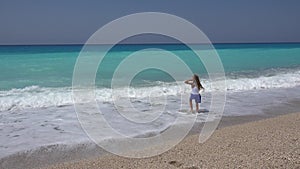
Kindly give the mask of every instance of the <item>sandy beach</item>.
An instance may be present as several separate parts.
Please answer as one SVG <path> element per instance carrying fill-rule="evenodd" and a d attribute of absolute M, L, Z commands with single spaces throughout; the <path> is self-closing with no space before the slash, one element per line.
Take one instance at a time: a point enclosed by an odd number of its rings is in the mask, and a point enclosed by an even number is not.
<path fill-rule="evenodd" d="M 143 159 L 133 159 L 125 158 L 113 155 L 109 155 L 99 158 L 90 159 L 73 162 L 59 164 L 47 167 L 48 169 L 77 168 L 145 168 L 191 168 L 195 169 L 200 168 L 300 168 L 300 135 L 299 131 L 300 123 L 300 112 L 290 114 L 243 124 L 226 127 L 216 131 L 209 140 L 202 144 L 198 144 L 198 135 L 193 135 L 189 136 L 177 146 L 163 154 L 154 157 Z"/>

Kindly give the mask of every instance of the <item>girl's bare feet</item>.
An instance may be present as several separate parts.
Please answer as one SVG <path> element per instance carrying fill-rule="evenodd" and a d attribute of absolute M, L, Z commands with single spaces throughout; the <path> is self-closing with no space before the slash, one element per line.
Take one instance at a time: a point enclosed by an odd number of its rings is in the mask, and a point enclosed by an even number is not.
<path fill-rule="evenodd" d="M 188 111 L 191 113 L 195 113 L 195 111 L 193 110 Z"/>

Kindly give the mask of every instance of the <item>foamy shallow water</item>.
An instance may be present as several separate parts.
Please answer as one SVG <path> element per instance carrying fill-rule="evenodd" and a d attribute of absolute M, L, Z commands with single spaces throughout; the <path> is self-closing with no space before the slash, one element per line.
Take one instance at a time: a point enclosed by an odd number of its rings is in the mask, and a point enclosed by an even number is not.
<path fill-rule="evenodd" d="M 82 128 L 77 118 L 75 110 L 71 104 L 66 106 L 39 108 L 30 108 L 19 110 L 2 111 L 0 121 L 1 128 L 0 137 L 0 144 L 1 158 L 21 151 L 32 150 L 36 150 L 40 147 L 50 145 L 68 145 L 71 147 L 84 143 L 91 143 L 91 141 Z M 180 107 L 180 97 L 176 96 L 169 96 L 167 107 L 163 107 L 159 104 L 151 104 L 146 98 L 142 99 L 131 99 L 132 103 L 136 109 L 140 114 L 133 113 L 129 107 L 121 107 L 121 111 L 130 117 L 140 119 L 144 118 L 144 120 L 155 119 L 153 122 L 147 123 L 136 124 L 125 122 L 121 115 L 116 117 L 117 109 L 112 102 L 106 101 L 99 102 L 99 106 L 106 119 L 110 122 L 113 127 L 123 134 L 133 137 L 149 137 L 160 133 L 172 125 L 178 114 L 180 109 L 188 109 L 188 96 L 184 96 L 183 103 L 184 107 Z M 300 87 L 292 88 L 279 88 L 264 90 L 252 90 L 245 92 L 228 92 L 227 97 L 226 104 L 223 116 L 235 116 L 257 114 L 263 114 L 266 108 L 275 106 L 287 103 L 291 100 L 300 100 Z M 206 91 L 203 95 L 203 104 L 201 104 L 201 108 L 209 109 L 211 97 Z M 196 123 L 200 123 L 215 120 L 213 119 L 207 119 L 209 113 L 201 113 L 197 115 Z M 148 114 L 152 110 L 158 114 Z M 190 116 L 193 114 L 185 113 L 186 116 Z M 103 138 L 104 140 L 113 138 Z M 157 115 L 161 118 L 156 119 Z"/>
<path fill-rule="evenodd" d="M 33 149 L 43 146 L 57 144 L 62 144 L 71 145 L 91 142 L 89 138 L 83 130 L 77 117 L 74 106 L 70 105 L 69 106 L 27 109 L 21 110 L 5 111 L 1 112 L 0 124 L 1 128 L 0 141 L 1 157 L 3 157 L 16 152 Z M 140 111 L 141 115 L 137 116 L 136 112 L 132 112 L 128 107 L 122 107 L 121 110 L 116 109 L 112 102 L 98 102 L 102 113 L 112 126 L 114 128 L 123 134 L 133 137 L 145 137 L 158 134 L 170 126 L 176 118 L 176 114 L 181 113 L 178 111 L 180 108 L 180 100 L 177 96 L 170 99 L 170 104 L 167 108 L 161 106 L 160 104 L 149 106 L 149 102 L 144 100 L 132 101 L 135 105 L 136 111 Z M 147 117 L 154 118 L 154 122 L 146 123 L 131 123 L 127 120 L 123 120 L 123 116 L 117 114 L 119 111 L 137 119 L 147 119 Z M 112 139 L 109 137 L 103 137 L 103 140 Z M 196 114 L 184 113 L 188 116 Z M 198 120 L 202 121 L 204 120 L 204 116 Z M 87 104 L 86 110 L 90 109 Z M 156 115 L 152 117 L 154 111 Z M 149 110 L 152 109 L 152 114 Z M 160 118 L 155 120 L 155 119 L 160 116 Z"/>

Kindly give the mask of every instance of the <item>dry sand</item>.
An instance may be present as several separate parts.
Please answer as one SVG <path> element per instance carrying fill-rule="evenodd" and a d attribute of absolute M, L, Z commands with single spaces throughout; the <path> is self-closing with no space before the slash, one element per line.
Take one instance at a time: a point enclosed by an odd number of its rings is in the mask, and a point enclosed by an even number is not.
<path fill-rule="evenodd" d="M 294 113 L 244 124 L 226 127 L 216 131 L 209 140 L 202 144 L 198 144 L 198 135 L 193 135 L 189 136 L 177 146 L 161 155 L 144 159 L 130 159 L 112 155 L 91 159 L 54 165 L 49 167 L 57 169 L 68 168 L 103 168 L 107 169 L 118 168 L 139 168 L 143 169 L 152 168 L 184 168 L 188 169 L 207 168 L 300 168 L 300 113 Z"/>

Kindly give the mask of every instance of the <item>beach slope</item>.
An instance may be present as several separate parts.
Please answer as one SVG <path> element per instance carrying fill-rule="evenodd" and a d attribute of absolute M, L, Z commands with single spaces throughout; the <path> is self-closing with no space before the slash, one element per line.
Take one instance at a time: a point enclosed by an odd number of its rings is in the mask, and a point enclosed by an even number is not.
<path fill-rule="evenodd" d="M 158 156 L 144 159 L 133 159 L 125 158 L 113 155 L 109 155 L 104 157 L 60 164 L 48 167 L 53 169 L 68 168 L 140 168 L 144 169 L 151 168 L 191 168 L 195 169 L 200 168 L 300 168 L 300 113 L 294 113 L 244 124 L 226 127 L 216 131 L 209 140 L 202 144 L 198 143 L 198 135 L 193 135 L 188 137 L 178 145 L 169 151 Z"/>

